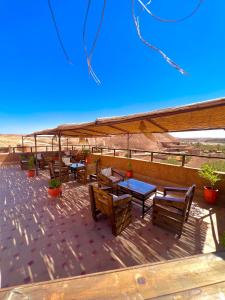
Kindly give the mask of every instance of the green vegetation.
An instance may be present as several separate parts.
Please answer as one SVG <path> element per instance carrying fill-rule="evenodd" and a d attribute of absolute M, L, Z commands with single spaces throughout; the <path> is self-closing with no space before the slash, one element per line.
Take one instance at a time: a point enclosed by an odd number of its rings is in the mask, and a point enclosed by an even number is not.
<path fill-rule="evenodd" d="M 61 183 L 59 179 L 51 179 L 49 182 L 49 188 L 53 188 L 51 189 L 56 188 L 57 188 L 61 186 Z"/>
<path fill-rule="evenodd" d="M 192 143 L 192 147 L 193 146 L 201 150 L 202 151 L 215 152 L 219 152 L 217 151 L 225 153 L 225 145 L 221 144 L 216 144 L 202 143 L 198 142 L 196 143 Z"/>
<path fill-rule="evenodd" d="M 169 164 L 176 165 L 181 165 L 181 161 L 178 160 L 174 158 L 169 158 L 164 161 L 164 162 Z"/>
<path fill-rule="evenodd" d="M 31 155 L 28 160 L 28 168 L 29 170 L 33 170 L 35 166 L 34 159 L 33 155 L 32 157 Z"/>
<path fill-rule="evenodd" d="M 214 168 L 212 164 L 211 164 L 206 163 L 202 165 L 200 170 L 199 171 L 199 176 L 203 178 L 207 181 L 208 181 L 211 187 L 214 188 L 215 184 L 222 179 L 220 177 L 216 172 L 216 169 Z"/>
<path fill-rule="evenodd" d="M 83 149 L 82 151 L 86 158 L 91 152 L 89 149 Z"/>
<path fill-rule="evenodd" d="M 221 243 L 224 248 L 225 248 L 225 232 L 224 232 L 221 238 Z"/>
<path fill-rule="evenodd" d="M 132 170 L 132 166 L 131 161 L 128 161 L 127 170 L 130 171 Z"/>
<path fill-rule="evenodd" d="M 213 162 L 208 163 L 211 165 L 212 165 L 215 170 L 221 172 L 225 172 L 225 160 L 217 160 Z"/>

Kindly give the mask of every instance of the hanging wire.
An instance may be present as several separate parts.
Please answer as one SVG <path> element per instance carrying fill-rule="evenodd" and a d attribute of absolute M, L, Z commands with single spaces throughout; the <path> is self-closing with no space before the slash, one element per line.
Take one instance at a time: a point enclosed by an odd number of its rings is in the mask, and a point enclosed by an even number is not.
<path fill-rule="evenodd" d="M 108 1 L 104 0 L 101 12 L 101 16 L 100 19 L 95 36 L 90 50 L 90 53 L 88 53 L 86 40 L 87 28 L 87 24 L 90 8 L 91 4 L 91 0 L 88 0 L 87 8 L 86 9 L 83 27 L 83 45 L 86 58 L 87 62 L 88 68 L 89 73 L 97 84 L 100 84 L 101 82 L 98 77 L 95 73 L 92 67 L 91 61 L 93 56 L 94 51 L 96 47 L 97 42 L 102 26 L 105 12 L 106 4 L 106 2 Z"/>
<path fill-rule="evenodd" d="M 182 75 L 187 75 L 187 72 L 177 64 L 173 61 L 159 48 L 155 46 L 150 43 L 145 39 L 143 37 L 140 28 L 139 17 L 135 15 L 135 10 L 134 6 L 135 4 L 135 0 L 132 0 L 132 15 L 135 26 L 138 36 L 142 43 L 143 43 L 149 48 L 159 53 L 166 61 L 169 64 L 174 68 L 179 71 Z"/>
<path fill-rule="evenodd" d="M 56 33 L 58 40 L 62 50 L 65 57 L 65 58 L 69 64 L 73 64 L 64 45 L 63 41 L 61 37 L 59 28 L 57 24 L 56 17 L 55 19 L 55 15 L 51 2 L 51 0 L 48 0 L 48 4 L 52 20 Z"/>
<path fill-rule="evenodd" d="M 197 4 L 193 10 L 187 15 L 181 18 L 177 19 L 165 19 L 158 16 L 152 13 L 152 12 L 147 6 L 151 4 L 152 2 L 152 0 L 148 1 L 145 5 L 142 0 L 137 0 L 144 10 L 154 18 L 161 22 L 177 22 L 181 22 L 186 20 L 190 18 L 198 11 L 204 0 L 199 0 Z"/>

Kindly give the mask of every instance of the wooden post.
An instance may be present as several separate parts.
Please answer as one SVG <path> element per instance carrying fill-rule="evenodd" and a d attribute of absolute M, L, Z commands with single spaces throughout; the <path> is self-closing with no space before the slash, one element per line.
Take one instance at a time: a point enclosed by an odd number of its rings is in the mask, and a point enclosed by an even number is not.
<path fill-rule="evenodd" d="M 24 152 L 24 136 L 22 136 L 22 152 Z"/>
<path fill-rule="evenodd" d="M 68 143 L 69 139 L 67 137 L 67 152 L 69 150 L 68 145 Z"/>
<path fill-rule="evenodd" d="M 151 162 L 153 162 L 154 156 L 154 152 L 151 152 Z"/>
<path fill-rule="evenodd" d="M 52 138 L 52 153 L 53 151 L 53 145 L 54 135 Z"/>
<path fill-rule="evenodd" d="M 58 136 L 58 140 L 59 154 L 59 179 L 61 183 L 61 133 L 59 133 Z"/>
<path fill-rule="evenodd" d="M 128 132 L 127 137 L 127 153 L 128 159 L 130 157 L 130 153 L 129 149 L 130 147 L 130 136 Z"/>
<path fill-rule="evenodd" d="M 37 156 L 37 137 L 35 133 L 34 137 L 35 145 L 35 160 L 36 172 L 36 176 L 38 176 L 38 171 Z"/>
<path fill-rule="evenodd" d="M 182 167 L 186 166 L 185 165 L 185 157 L 186 159 L 185 155 L 182 155 Z"/>

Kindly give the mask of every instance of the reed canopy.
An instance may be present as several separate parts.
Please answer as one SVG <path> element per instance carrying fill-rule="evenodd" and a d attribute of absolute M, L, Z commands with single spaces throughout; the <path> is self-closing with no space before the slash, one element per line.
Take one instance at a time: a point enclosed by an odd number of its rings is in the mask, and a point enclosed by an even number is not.
<path fill-rule="evenodd" d="M 99 118 L 92 122 L 59 125 L 58 127 L 35 132 L 30 135 L 58 135 L 72 137 L 99 137 L 124 134 L 151 133 L 177 132 L 202 130 L 225 129 L 225 98 L 218 99 L 201 102 L 188 105 L 142 113 L 118 117 Z"/>

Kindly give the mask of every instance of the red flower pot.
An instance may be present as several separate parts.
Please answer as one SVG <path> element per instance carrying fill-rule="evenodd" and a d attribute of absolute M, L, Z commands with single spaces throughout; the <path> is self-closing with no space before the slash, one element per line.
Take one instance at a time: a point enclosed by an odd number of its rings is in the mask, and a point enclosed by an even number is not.
<path fill-rule="evenodd" d="M 91 156 L 90 158 L 89 156 L 85 158 L 85 163 L 87 164 L 91 163 Z"/>
<path fill-rule="evenodd" d="M 60 187 L 58 188 L 50 188 L 48 189 L 48 193 L 51 197 L 55 198 L 60 196 L 62 193 L 62 191 Z"/>
<path fill-rule="evenodd" d="M 205 201 L 209 204 L 214 204 L 212 205 L 216 204 L 218 195 L 218 189 L 216 190 L 210 187 L 204 187 L 204 197 Z"/>
<path fill-rule="evenodd" d="M 29 178 L 30 177 L 34 177 L 35 175 L 35 170 L 28 170 L 27 174 Z"/>
<path fill-rule="evenodd" d="M 133 177 L 133 171 L 131 170 L 127 170 L 126 173 L 126 177 L 131 178 Z"/>

